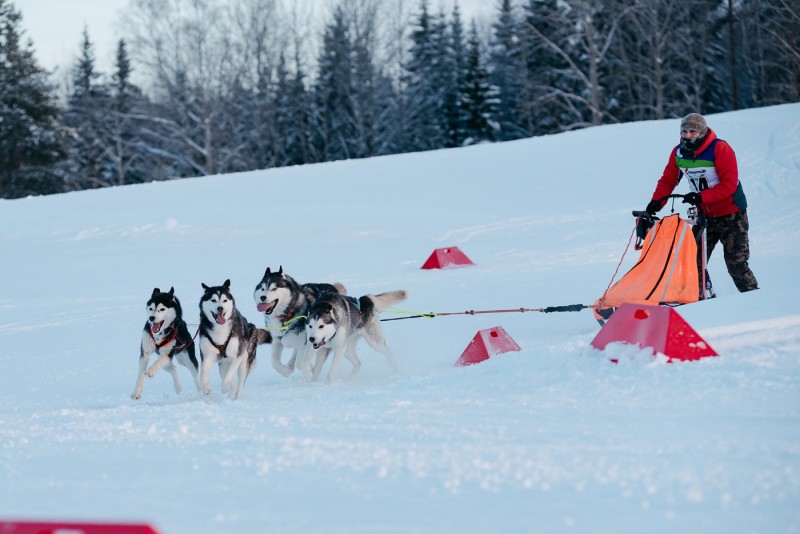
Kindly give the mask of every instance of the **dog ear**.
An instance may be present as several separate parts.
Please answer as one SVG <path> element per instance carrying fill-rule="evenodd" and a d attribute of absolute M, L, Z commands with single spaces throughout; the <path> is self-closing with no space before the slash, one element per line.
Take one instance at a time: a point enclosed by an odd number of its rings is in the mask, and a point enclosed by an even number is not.
<path fill-rule="evenodd" d="M 174 287 L 171 287 L 168 293 L 170 297 L 173 297 L 174 295 Z"/>
<path fill-rule="evenodd" d="M 157 286 L 155 289 L 154 287 L 152 294 L 151 293 L 151 298 L 157 296 L 160 292 L 160 290 Z"/>
<path fill-rule="evenodd" d="M 282 266 L 283 265 L 279 266 L 279 270 L 278 274 L 281 274 L 282 276 L 283 272 Z"/>
<path fill-rule="evenodd" d="M 201 283 L 202 286 L 204 290 L 206 290 L 210 289 L 205 283 Z"/>
<path fill-rule="evenodd" d="M 267 267 L 265 272 L 264 277 L 265 278 L 272 273 L 270 267 Z"/>
<path fill-rule="evenodd" d="M 227 278 L 223 284 L 223 286 L 225 289 L 229 289 L 230 285 L 230 280 L 228 279 Z"/>

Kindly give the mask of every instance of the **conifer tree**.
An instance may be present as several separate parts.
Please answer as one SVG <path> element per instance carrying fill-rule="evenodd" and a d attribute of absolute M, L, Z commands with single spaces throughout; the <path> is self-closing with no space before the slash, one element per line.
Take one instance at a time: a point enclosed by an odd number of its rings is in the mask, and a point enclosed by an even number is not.
<path fill-rule="evenodd" d="M 114 172 L 113 177 L 114 186 L 156 179 L 158 175 L 154 170 L 153 159 L 150 155 L 140 133 L 144 125 L 141 118 L 147 114 L 149 106 L 141 91 L 130 79 L 133 71 L 125 40 L 121 38 L 118 42 L 111 88 L 111 105 L 104 115 L 105 133 L 107 133 L 106 154 L 111 160 Z"/>
<path fill-rule="evenodd" d="M 385 75 L 385 67 L 379 66 L 376 57 L 379 51 L 379 23 L 382 17 L 380 10 L 385 4 L 379 0 L 361 0 L 345 3 L 348 7 L 352 48 L 352 74 L 354 102 L 354 153 L 356 157 L 368 157 L 382 153 L 381 148 L 385 141 L 382 137 L 391 126 L 387 122 L 385 110 L 389 108 L 389 101 L 393 96 L 391 80 Z"/>
<path fill-rule="evenodd" d="M 280 55 L 276 71 L 275 91 L 272 96 L 271 119 L 276 153 L 274 166 L 300 165 L 314 162 L 314 152 L 310 144 L 312 110 L 313 104 L 312 97 L 305 85 L 305 72 L 297 53 L 295 53 L 294 65 L 291 69 L 283 51 Z"/>
<path fill-rule="evenodd" d="M 105 122 L 110 111 L 110 101 L 108 87 L 100 83 L 101 74 L 97 71 L 94 53 L 94 46 L 90 39 L 88 28 L 84 27 L 82 35 L 81 50 L 73 68 L 72 87 L 64 117 L 64 123 L 70 130 L 68 173 L 68 184 L 70 188 L 79 189 L 106 187 L 115 183 L 114 165 L 107 153 L 107 134 Z"/>
<path fill-rule="evenodd" d="M 375 59 L 380 2 L 376 0 L 360 0 L 351 2 L 342 2 L 334 9 L 331 20 L 325 28 L 318 64 L 318 73 L 315 89 L 315 137 L 320 156 L 325 160 L 366 157 L 378 154 L 383 141 L 379 135 L 387 130 L 382 122 L 383 110 L 387 108 L 386 98 L 389 91 L 390 83 L 375 64 Z"/>
<path fill-rule="evenodd" d="M 428 12 L 428 0 L 420 0 L 420 12 L 411 33 L 412 44 L 409 53 L 409 60 L 404 66 L 404 101 L 406 117 L 406 125 L 405 140 L 402 144 L 404 151 L 418 151 L 444 147 L 445 132 L 441 129 L 441 106 L 444 87 L 438 84 L 442 73 L 439 68 L 440 52 L 437 47 L 442 30 L 437 17 L 432 17 Z"/>
<path fill-rule="evenodd" d="M 58 124 L 59 111 L 53 99 L 46 73 L 34 60 L 32 43 L 23 43 L 24 31 L 21 27 L 21 15 L 8 0 L 0 0 L 0 198 L 15 198 L 29 195 L 57 193 L 64 190 L 63 181 L 54 164 L 65 157 L 64 132 Z"/>
<path fill-rule="evenodd" d="M 318 146 L 325 161 L 348 159 L 357 156 L 353 142 L 355 138 L 355 121 L 353 71 L 353 51 L 348 24 L 342 7 L 338 6 L 333 10 L 332 21 L 326 25 L 319 62 L 319 72 L 316 88 L 316 130 Z"/>
<path fill-rule="evenodd" d="M 289 150 L 290 158 L 288 164 L 314 163 L 320 161 L 319 155 L 315 150 L 312 140 L 312 128 L 313 98 L 306 86 L 306 71 L 303 63 L 300 58 L 299 50 L 295 50 L 294 73 L 289 83 L 288 107 L 291 124 L 291 134 L 290 139 L 293 143 Z"/>
<path fill-rule="evenodd" d="M 481 49 L 481 45 L 476 24 L 473 19 L 470 29 L 465 62 L 465 71 L 460 90 L 461 98 L 461 107 L 464 119 L 464 138 L 461 144 L 472 144 L 484 141 L 494 141 L 498 136 L 500 126 L 496 119 L 498 101 L 497 88 L 489 84 L 489 75 L 483 63 Z"/>
<path fill-rule="evenodd" d="M 532 135 L 523 118 L 524 100 L 525 57 L 520 47 L 520 23 L 515 14 L 511 0 L 499 0 L 496 19 L 493 25 L 493 35 L 491 43 L 490 58 L 491 71 L 490 76 L 490 83 L 497 88 L 499 100 L 497 112 L 497 119 L 499 126 L 499 140 L 509 140 Z"/>
<path fill-rule="evenodd" d="M 461 146 L 468 137 L 466 130 L 466 117 L 463 105 L 463 93 L 466 75 L 466 59 L 467 55 L 462 20 L 457 2 L 454 7 L 450 24 L 441 29 L 439 36 L 439 80 L 437 84 L 442 88 L 441 117 L 441 128 L 444 133 L 444 147 L 454 147 Z M 440 22 L 446 22 L 442 14 Z"/>

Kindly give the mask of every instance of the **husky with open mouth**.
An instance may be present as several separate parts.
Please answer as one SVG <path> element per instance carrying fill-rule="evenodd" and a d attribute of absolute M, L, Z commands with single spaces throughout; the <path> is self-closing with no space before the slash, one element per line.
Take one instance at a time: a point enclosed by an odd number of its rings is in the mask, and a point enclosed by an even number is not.
<path fill-rule="evenodd" d="M 268 266 L 262 279 L 255 288 L 253 295 L 258 311 L 264 314 L 265 325 L 272 337 L 272 365 L 279 374 L 288 377 L 296 367 L 302 368 L 308 350 L 305 331 L 306 317 L 309 307 L 324 293 L 347 293 L 343 284 L 313 283 L 299 284 L 295 279 L 283 272 L 281 265 L 278 272 L 272 272 Z M 284 348 L 292 349 L 292 356 L 286 364 L 282 363 L 281 356 Z"/>
<path fill-rule="evenodd" d="M 374 295 L 366 295 L 358 298 L 337 294 L 328 293 L 322 296 L 310 307 L 306 321 L 307 342 L 318 354 L 314 367 L 311 367 L 310 358 L 305 359 L 303 371 L 314 380 L 319 376 L 327 354 L 319 352 L 332 349 L 334 354 L 327 378 L 328 384 L 333 380 L 342 357 L 346 357 L 353 366 L 349 379 L 358 373 L 361 364 L 355 349 L 358 340 L 363 337 L 373 349 L 384 354 L 393 372 L 399 370 L 396 361 L 385 341 L 385 337 L 380 325 L 379 312 L 407 298 L 407 291 L 397 290 Z"/>
<path fill-rule="evenodd" d="M 139 367 L 135 388 L 131 396 L 134 400 L 139 400 L 142 395 L 144 377 L 153 378 L 161 368 L 166 368 L 172 375 L 175 392 L 180 395 L 182 389 L 174 361 L 189 369 L 196 384 L 198 384 L 198 362 L 195 355 L 195 346 L 186 324 L 182 317 L 182 310 L 180 302 L 174 294 L 174 287 L 167 292 L 161 292 L 159 288 L 154 288 L 150 298 L 146 305 L 147 319 L 144 326 L 140 348 Z M 155 353 L 159 356 L 149 369 L 147 367 L 150 357 Z"/>
<path fill-rule="evenodd" d="M 200 320 L 199 345 L 202 364 L 200 376 L 200 386 L 206 395 L 210 395 L 209 374 L 214 364 L 218 363 L 221 377 L 221 391 L 233 399 L 240 398 L 248 375 L 255 362 L 257 345 L 271 342 L 271 336 L 269 332 L 257 328 L 242 315 L 236 307 L 234 298 L 230 290 L 230 280 L 226 280 L 221 286 L 209 286 L 202 284 L 204 293 L 200 301 Z M 238 381 L 233 384 L 233 375 L 238 372 Z"/>

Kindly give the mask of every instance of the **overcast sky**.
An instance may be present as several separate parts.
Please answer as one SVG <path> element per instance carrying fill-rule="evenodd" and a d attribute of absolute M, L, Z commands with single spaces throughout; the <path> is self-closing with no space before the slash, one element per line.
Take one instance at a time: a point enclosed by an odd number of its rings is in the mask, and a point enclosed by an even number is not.
<path fill-rule="evenodd" d="M 15 7 L 22 12 L 23 18 L 22 24 L 28 38 L 32 39 L 37 56 L 41 66 L 49 70 L 59 68 L 59 72 L 68 71 L 78 55 L 82 38 L 82 31 L 85 24 L 88 28 L 90 38 L 95 46 L 95 56 L 100 70 L 108 71 L 112 67 L 115 50 L 119 37 L 117 23 L 120 13 L 127 5 L 129 0 L 11 0 Z M 465 22 L 474 16 L 492 13 L 497 0 L 457 0 Z M 442 6 L 446 13 L 450 13 L 455 0 L 430 0 L 429 4 L 434 12 Z M 325 0 L 296 0 L 300 2 L 313 2 L 323 7 Z M 411 6 L 415 5 L 416 0 L 411 0 Z"/>

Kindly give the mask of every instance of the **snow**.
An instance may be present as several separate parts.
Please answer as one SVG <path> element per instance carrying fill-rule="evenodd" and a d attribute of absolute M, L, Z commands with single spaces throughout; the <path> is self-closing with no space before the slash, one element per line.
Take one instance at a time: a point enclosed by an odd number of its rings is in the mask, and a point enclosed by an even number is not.
<path fill-rule="evenodd" d="M 411 296 L 397 307 L 414 312 L 454 312 L 593 303 L 607 287 L 632 234 L 632 210 L 645 206 L 679 133 L 676 119 L 609 126 L 508 143 L 0 201 L 0 364 L 0 519 L 55 519 L 147 522 L 164 534 L 208 532 L 400 533 L 459 532 L 800 532 L 800 290 L 795 280 L 800 252 L 800 103 L 708 116 L 709 124 L 735 148 L 750 208 L 752 267 L 762 289 L 739 295 L 725 270 L 720 249 L 709 263 L 718 298 L 676 309 L 721 356 L 674 364 L 644 348 L 616 343 L 601 353 L 589 345 L 599 329 L 590 312 L 458 315 L 382 322 L 401 369 L 392 376 L 384 357 L 361 343 L 362 371 L 353 381 L 305 383 L 297 374 L 285 380 L 272 369 L 266 346 L 239 402 L 221 396 L 218 375 L 212 374 L 213 395 L 200 399 L 185 368 L 178 368 L 185 392 L 177 396 L 165 370 L 145 383 L 143 399 L 132 401 L 145 304 L 154 287 L 175 288 L 194 333 L 202 283 L 217 285 L 230 278 L 238 307 L 255 325 L 264 326 L 251 296 L 266 267 L 282 268 L 301 282 L 342 282 L 352 296 L 406 288 Z M 468 367 L 453 366 L 477 331 L 501 325 L 521 348 Z M 442 270 L 419 269 L 433 249 L 457 245 L 476 265 Z M 619 271 L 623 274 L 637 258 L 631 246 Z"/>

